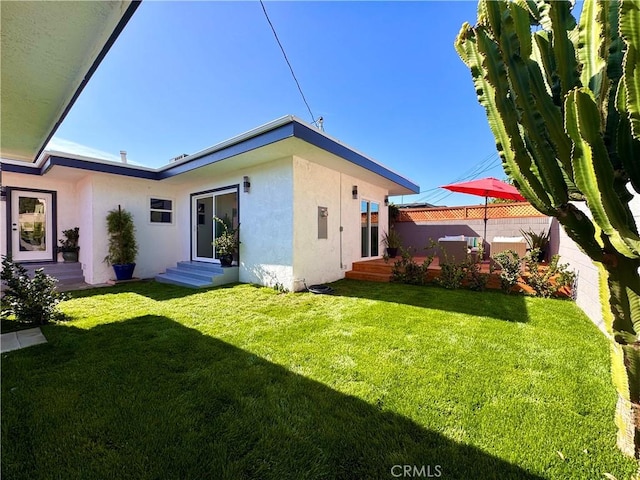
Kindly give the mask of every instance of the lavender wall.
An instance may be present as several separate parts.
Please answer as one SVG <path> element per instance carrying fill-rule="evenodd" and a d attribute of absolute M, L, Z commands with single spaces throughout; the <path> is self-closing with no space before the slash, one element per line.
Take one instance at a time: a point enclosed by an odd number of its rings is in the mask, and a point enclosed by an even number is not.
<path fill-rule="evenodd" d="M 414 247 L 419 254 L 430 243 L 430 239 L 436 240 L 446 235 L 462 235 L 476 237 L 483 237 L 484 223 L 482 219 L 444 220 L 425 222 L 396 222 L 395 227 L 402 237 L 404 247 Z M 547 217 L 522 217 L 518 218 L 489 219 L 487 223 L 487 239 L 489 244 L 485 243 L 485 249 L 490 254 L 490 243 L 493 238 L 499 236 L 521 236 L 521 229 L 527 231 L 531 230 L 537 233 L 551 229 L 550 255 L 557 253 L 559 243 L 558 236 L 559 232 L 557 220 Z"/>

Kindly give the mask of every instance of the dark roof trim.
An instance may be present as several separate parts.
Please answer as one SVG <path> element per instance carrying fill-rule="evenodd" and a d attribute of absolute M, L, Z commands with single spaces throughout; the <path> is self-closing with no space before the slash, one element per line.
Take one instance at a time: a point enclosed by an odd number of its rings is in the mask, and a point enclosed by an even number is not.
<path fill-rule="evenodd" d="M 190 157 L 186 161 L 176 164 L 170 164 L 158 170 L 145 169 L 130 165 L 96 162 L 59 156 L 51 156 L 44 162 L 40 168 L 6 163 L 2 164 L 2 170 L 8 172 L 38 175 L 43 175 L 55 165 L 92 171 L 153 180 L 161 180 L 173 177 L 196 169 L 204 166 L 216 163 L 288 138 L 295 137 L 357 165 L 414 192 L 419 194 L 419 186 L 405 178 L 306 125 L 292 118 L 288 123 L 276 125 L 272 128 L 249 137 L 240 139 L 217 149 L 213 147 Z"/>
<path fill-rule="evenodd" d="M 64 120 L 90 79 L 120 34 L 139 6 L 142 0 L 133 0 L 127 9 L 90 68 L 67 105 L 65 109 L 38 151 L 33 161 L 35 162 L 40 156 L 48 143 Z"/>
<path fill-rule="evenodd" d="M 120 175 L 153 180 L 158 180 L 158 171 L 131 168 L 130 166 L 114 164 L 100 163 L 84 160 L 58 156 L 51 156 L 39 167 L 28 167 L 24 165 L 3 163 L 1 168 L 3 172 L 6 172 L 44 176 L 53 166 L 61 166 L 75 168 L 90 171 Z"/>
<path fill-rule="evenodd" d="M 294 136 L 303 140 L 315 146 L 347 160 L 354 164 L 379 175 L 416 193 L 420 191 L 419 186 L 405 178 L 381 165 L 322 134 L 318 131 L 306 125 L 296 122 L 294 124 Z"/>
<path fill-rule="evenodd" d="M 158 172 L 158 179 L 163 179 L 168 178 L 208 165 L 222 161 L 234 156 L 254 150 L 285 139 L 294 136 L 294 123 L 288 123 L 262 133 L 256 136 L 234 143 L 219 150 L 215 150 L 210 152 L 204 151 L 185 162 L 175 166 L 171 165 L 165 167 Z"/>

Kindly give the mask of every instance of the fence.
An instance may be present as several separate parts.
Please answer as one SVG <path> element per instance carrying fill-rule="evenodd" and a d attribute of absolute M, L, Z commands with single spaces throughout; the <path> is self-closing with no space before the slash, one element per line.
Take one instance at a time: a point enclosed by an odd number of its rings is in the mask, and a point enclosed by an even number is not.
<path fill-rule="evenodd" d="M 424 208 L 404 208 L 400 209 L 399 222 L 419 222 L 449 220 L 476 219 L 484 219 L 485 215 L 485 205 L 478 205 L 476 206 L 444 207 Z M 528 202 L 515 202 L 513 203 L 507 203 L 491 204 L 487 205 L 486 212 L 488 219 L 532 217 L 545 217 L 539 212 Z"/>

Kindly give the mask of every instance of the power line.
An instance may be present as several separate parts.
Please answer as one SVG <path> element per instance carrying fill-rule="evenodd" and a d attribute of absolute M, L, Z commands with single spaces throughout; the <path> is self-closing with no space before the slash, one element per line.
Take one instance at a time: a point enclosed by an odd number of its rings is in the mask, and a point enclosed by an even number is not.
<path fill-rule="evenodd" d="M 306 106 L 312 119 L 313 123 L 317 126 L 317 122 L 313 114 L 304 94 L 290 62 L 282 44 L 270 19 L 266 10 L 263 0 L 260 0 L 260 3 L 265 16 L 268 23 L 281 50 L 285 60 L 288 66 L 299 91 Z"/>
<path fill-rule="evenodd" d="M 465 171 L 449 183 L 455 183 L 476 178 L 481 174 L 496 167 L 500 164 L 500 159 L 497 152 L 493 152 Z M 422 194 L 426 194 L 419 198 L 416 202 L 427 201 L 430 203 L 436 203 L 448 197 L 452 192 L 447 193 L 439 187 L 435 187 L 421 192 Z"/>

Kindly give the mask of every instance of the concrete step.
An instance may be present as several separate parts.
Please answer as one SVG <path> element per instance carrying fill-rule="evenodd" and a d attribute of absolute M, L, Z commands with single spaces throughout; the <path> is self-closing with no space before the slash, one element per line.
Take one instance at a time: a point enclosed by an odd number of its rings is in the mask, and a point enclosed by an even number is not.
<path fill-rule="evenodd" d="M 203 288 L 213 286 L 213 282 L 209 279 L 208 281 L 195 278 L 191 276 L 187 276 L 169 273 L 164 273 L 156 276 L 155 279 L 157 282 L 176 285 L 192 288 Z"/>
<path fill-rule="evenodd" d="M 199 272 L 210 272 L 214 274 L 218 273 L 219 274 L 223 273 L 223 268 L 218 264 L 202 262 L 182 261 L 177 263 L 177 269 L 192 270 Z"/>
<path fill-rule="evenodd" d="M 84 283 L 84 277 L 81 264 L 80 262 L 66 263 L 61 262 L 59 263 L 34 263 L 22 264 L 27 271 L 30 277 L 34 276 L 36 270 L 42 268 L 45 274 L 49 275 L 57 279 L 59 285 L 79 284 Z"/>
<path fill-rule="evenodd" d="M 60 272 L 82 271 L 81 263 L 79 262 L 67 263 L 62 262 L 58 263 L 54 263 L 24 264 L 26 263 L 21 264 L 28 272 L 32 273 L 39 268 L 43 268 L 45 272 L 59 273 Z"/>
<path fill-rule="evenodd" d="M 171 267 L 166 269 L 166 274 L 173 275 L 188 277 L 192 278 L 195 280 L 205 281 L 211 283 L 213 277 L 219 274 L 216 272 L 176 267 Z"/>

